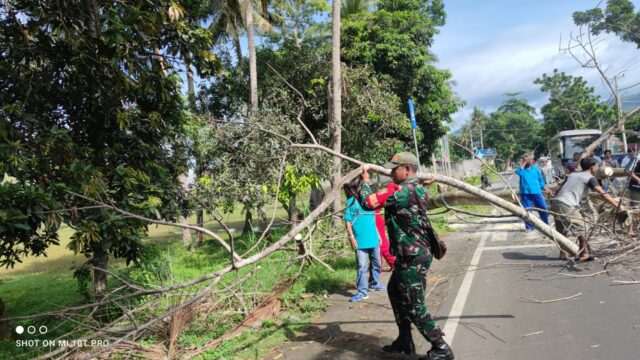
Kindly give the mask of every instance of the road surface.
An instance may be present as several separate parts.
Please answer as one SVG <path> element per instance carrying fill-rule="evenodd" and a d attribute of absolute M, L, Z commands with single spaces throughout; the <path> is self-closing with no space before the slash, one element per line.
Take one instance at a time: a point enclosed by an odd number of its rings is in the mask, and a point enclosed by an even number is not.
<path fill-rule="evenodd" d="M 471 265 L 463 278 L 457 278 L 453 290 L 437 313 L 447 316 L 443 328 L 455 351 L 457 359 L 470 360 L 479 359 L 508 360 L 596 359 L 623 360 L 640 359 L 640 285 L 614 286 L 613 279 L 629 279 L 633 275 L 622 270 L 588 276 L 603 271 L 603 264 L 598 262 L 573 264 L 556 260 L 559 253 L 555 246 L 537 234 L 523 235 L 521 221 L 512 217 L 499 222 L 495 221 L 475 233 L 481 238 L 467 263 Z"/>
<path fill-rule="evenodd" d="M 463 219 L 457 222 L 458 231 L 445 237 L 450 249 L 443 261 L 435 261 L 430 272 L 428 304 L 451 344 L 458 360 L 581 360 L 588 359 L 631 360 L 640 359 L 640 285 L 613 286 L 613 280 L 633 280 L 634 273 L 614 268 L 605 274 L 602 262 L 578 263 L 559 261 L 556 247 L 537 233 L 525 235 L 523 223 L 516 218 L 476 220 L 473 225 Z M 270 354 L 269 359 L 369 359 L 410 358 L 400 355 L 393 357 L 379 350 L 397 335 L 386 293 L 382 292 L 371 293 L 369 299 L 354 304 L 347 301 L 355 290 L 346 288 L 342 293 L 330 295 L 330 307 L 304 333 L 291 336 L 290 340 Z M 430 346 L 413 330 L 419 356 L 424 355 Z M 595 249 L 608 245 L 593 243 Z"/>

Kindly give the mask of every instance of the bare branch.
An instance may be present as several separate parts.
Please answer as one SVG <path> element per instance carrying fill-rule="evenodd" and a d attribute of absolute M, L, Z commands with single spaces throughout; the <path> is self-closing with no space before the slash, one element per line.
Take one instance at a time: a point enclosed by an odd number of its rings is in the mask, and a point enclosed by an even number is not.
<path fill-rule="evenodd" d="M 119 213 L 128 217 L 137 219 L 152 223 L 176 227 L 189 229 L 202 232 L 210 236 L 214 239 L 228 251 L 232 254 L 235 261 L 240 261 L 243 259 L 233 251 L 231 248 L 223 239 L 213 232 L 205 228 L 193 225 L 172 222 L 154 219 L 131 213 L 111 205 L 92 199 L 80 194 L 72 192 L 68 192 L 71 194 L 89 201 L 103 205 L 107 208 Z"/>

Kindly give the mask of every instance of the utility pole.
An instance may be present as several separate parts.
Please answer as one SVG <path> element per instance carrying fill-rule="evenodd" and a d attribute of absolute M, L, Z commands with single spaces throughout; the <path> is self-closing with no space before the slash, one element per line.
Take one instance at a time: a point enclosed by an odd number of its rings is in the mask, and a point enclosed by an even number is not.
<path fill-rule="evenodd" d="M 620 94 L 618 88 L 617 76 L 614 77 L 615 90 L 615 94 L 617 115 L 616 122 L 620 120 L 622 117 L 622 104 Z M 627 153 L 628 149 L 627 142 L 626 132 L 624 124 L 622 124 L 621 128 L 623 141 L 624 153 Z"/>
<path fill-rule="evenodd" d="M 480 128 L 480 145 L 482 149 L 484 149 L 483 140 L 483 129 L 481 125 Z"/>

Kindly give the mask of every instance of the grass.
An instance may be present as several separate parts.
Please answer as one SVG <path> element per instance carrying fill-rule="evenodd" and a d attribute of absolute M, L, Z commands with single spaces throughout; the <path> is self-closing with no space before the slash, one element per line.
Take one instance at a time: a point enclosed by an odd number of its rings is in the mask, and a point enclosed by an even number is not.
<path fill-rule="evenodd" d="M 316 312 L 326 307 L 326 294 L 345 287 L 354 277 L 355 260 L 350 257 L 345 259 L 326 260 L 338 271 L 330 273 L 325 267 L 315 263 L 307 266 L 299 279 L 283 296 L 282 301 L 286 311 L 281 318 L 267 321 L 261 329 L 249 331 L 202 355 L 202 359 L 228 357 L 254 358 L 257 353 L 263 354 L 307 324 Z M 61 244 L 48 249 L 48 257 L 29 257 L 11 269 L 0 269 L 0 293 L 9 317 L 52 311 L 68 306 L 82 304 L 86 301 L 78 290 L 78 284 L 72 275 L 72 269 L 88 260 L 83 255 L 74 255 L 67 247 L 72 232 L 71 228 L 63 227 L 60 232 Z M 109 270 L 147 286 L 166 285 L 170 282 L 178 282 L 202 276 L 224 266 L 228 256 L 214 240 L 208 240 L 193 252 L 184 249 L 181 239 L 182 230 L 171 227 L 151 225 L 147 241 L 153 251 L 149 258 L 142 262 L 144 266 L 134 266 L 126 267 L 123 261 L 110 259 Z M 250 309 L 275 287 L 279 279 L 290 277 L 298 272 L 299 267 L 288 262 L 291 253 L 279 251 L 259 263 L 229 274 L 222 279 L 221 284 L 229 284 L 239 278 L 251 275 L 243 284 L 243 291 L 250 294 L 247 307 Z M 223 334 L 241 321 L 245 315 L 236 314 L 232 316 L 210 316 L 202 321 L 193 322 L 180 336 L 180 344 L 187 347 L 205 344 Z M 70 339 L 80 337 L 82 333 L 68 334 L 76 328 L 73 323 L 61 319 L 40 318 L 40 319 L 12 321 L 11 326 L 48 326 L 48 334 L 28 337 L 24 334 L 19 338 L 46 340 L 58 338 Z M 17 347 L 13 341 L 0 341 L 0 359 L 30 358 L 47 349 Z M 239 211 L 225 216 L 225 221 L 237 234 L 245 221 Z M 256 235 L 236 236 L 236 248 L 240 252 L 247 250 L 256 240 Z M 275 227 L 262 246 L 266 246 L 283 234 L 286 229 Z M 225 238 L 227 234 L 219 230 L 214 222 L 204 224 Z M 109 276 L 110 288 L 120 285 L 117 280 Z M 164 339 L 145 338 L 143 343 L 150 344 Z M 240 308 L 240 304 L 229 301 L 229 308 Z M 283 218 L 286 213 L 280 208 L 277 215 Z M 166 279 L 157 274 L 165 272 L 170 275 Z"/>
<path fill-rule="evenodd" d="M 295 337 L 298 332 L 308 325 L 318 311 L 326 309 L 328 294 L 343 289 L 355 279 L 355 258 L 350 256 L 327 261 L 337 271 L 331 272 L 322 265 L 317 263 L 310 265 L 303 273 L 301 277 L 282 297 L 282 307 L 287 310 L 277 319 L 272 319 L 264 322 L 260 328 L 245 331 L 240 335 L 226 341 L 219 346 L 200 355 L 196 359 L 219 359 L 223 358 L 254 359 L 262 358 L 269 354 L 273 348 L 279 345 L 286 340 Z M 190 327 L 182 333 L 179 340 L 181 345 L 186 347 L 203 345 L 230 329 L 230 327 L 221 328 L 215 326 L 215 318 L 210 318 L 208 323 L 192 323 Z M 272 274 L 273 269 L 268 266 L 262 270 L 266 273 Z"/>
<path fill-rule="evenodd" d="M 283 295 L 281 299 L 284 311 L 279 318 L 266 320 L 259 329 L 248 330 L 199 356 L 200 359 L 236 358 L 245 359 L 264 357 L 275 347 L 293 336 L 308 324 L 318 312 L 326 309 L 328 294 L 342 290 L 355 280 L 355 259 L 345 242 L 316 242 L 315 254 L 332 253 L 332 257 L 322 259 L 337 271 L 331 272 L 319 263 L 313 263 L 306 266 L 300 277 Z M 29 257 L 12 269 L 0 269 L 0 294 L 6 306 L 8 316 L 19 316 L 55 310 L 66 306 L 81 304 L 86 301 L 78 290 L 78 283 L 72 276 L 72 269 L 86 262 L 85 256 L 74 254 L 66 248 L 73 230 L 63 227 L 60 232 L 61 244 L 48 249 L 48 257 L 38 258 Z M 109 270 L 147 286 L 165 285 L 198 277 L 221 268 L 227 260 L 226 254 L 214 240 L 208 240 L 192 252 L 182 246 L 181 229 L 154 225 L 149 228 L 148 242 L 150 251 L 142 266 L 126 267 L 123 261 L 110 259 Z M 229 274 L 221 280 L 221 284 L 230 284 L 239 278 L 248 277 L 243 284 L 246 306 L 250 309 L 259 304 L 281 279 L 294 276 L 299 270 L 298 263 L 290 264 L 291 252 L 279 251 L 262 261 Z M 244 308 L 237 298 L 231 298 L 223 311 L 212 313 L 191 323 L 180 335 L 178 344 L 187 348 L 201 346 L 215 339 L 239 324 L 245 315 L 236 310 Z M 35 337 L 41 340 L 61 337 L 68 339 L 79 337 L 81 333 L 63 336 L 76 328 L 74 324 L 64 320 L 43 318 L 25 321 L 13 321 L 11 326 L 46 325 L 49 329 L 48 334 Z M 0 359 L 29 358 L 46 349 L 17 348 L 13 341 L 0 341 Z M 241 211 L 225 215 L 225 222 L 238 234 L 244 221 Z M 448 225 L 446 215 L 432 216 L 432 224 L 441 233 L 454 230 Z M 256 236 L 236 236 L 235 243 L 239 252 L 246 250 L 255 242 Z M 275 228 L 262 246 L 266 246 L 283 234 L 284 228 Z M 210 221 L 204 225 L 217 232 L 225 239 L 227 235 L 219 229 L 216 223 Z M 149 345 L 166 339 L 145 338 L 141 343 Z M 112 288 L 120 284 L 110 276 L 109 284 Z M 285 217 L 285 211 L 279 208 L 278 217 Z M 333 247 L 326 250 L 320 246 Z M 189 221 L 195 223 L 193 216 Z"/>

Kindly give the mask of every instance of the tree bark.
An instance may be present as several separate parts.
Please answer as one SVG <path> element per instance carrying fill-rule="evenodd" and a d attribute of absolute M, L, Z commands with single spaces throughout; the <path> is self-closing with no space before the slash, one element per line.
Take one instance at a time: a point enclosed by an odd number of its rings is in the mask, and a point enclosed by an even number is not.
<path fill-rule="evenodd" d="M 292 225 L 292 226 L 299 221 L 298 210 L 296 202 L 296 195 L 294 194 L 291 199 L 289 203 L 289 205 L 287 209 L 288 215 L 288 220 Z"/>
<path fill-rule="evenodd" d="M 333 150 L 338 153 L 341 153 L 341 129 L 342 125 L 341 118 L 341 103 L 342 87 L 341 68 L 340 51 L 341 1 L 333 0 L 332 17 L 332 118 L 331 127 L 333 131 Z M 335 155 L 332 162 L 334 174 L 332 182 L 334 186 L 341 180 L 341 158 Z M 333 210 L 336 211 L 340 208 L 341 202 L 338 196 L 333 203 Z M 336 215 L 333 220 L 335 226 L 339 226 L 342 220 Z"/>
<path fill-rule="evenodd" d="M 322 202 L 324 198 L 325 194 L 322 188 L 321 187 L 317 187 L 314 185 L 311 190 L 309 202 L 310 210 L 311 211 L 315 210 Z"/>
<path fill-rule="evenodd" d="M 245 13 L 247 37 L 249 54 L 250 89 L 250 93 L 251 113 L 255 113 L 258 109 L 257 76 L 256 55 L 253 26 L 253 6 L 251 0 L 246 0 Z"/>
<path fill-rule="evenodd" d="M 94 267 L 93 272 L 93 284 L 94 288 L 93 295 L 93 301 L 98 302 L 102 301 L 105 295 L 107 287 L 107 274 L 106 270 L 108 269 L 108 253 L 102 249 L 102 247 L 98 245 L 93 248 L 93 256 L 91 262 L 92 266 Z"/>
<path fill-rule="evenodd" d="M 457 190 L 446 192 L 441 195 L 430 197 L 427 208 L 430 209 L 442 208 L 447 206 L 476 205 L 491 205 L 492 203 L 486 198 L 471 194 L 465 191 Z M 513 199 L 513 194 L 508 188 L 503 190 L 493 191 L 489 193 L 504 200 L 517 205 L 518 203 L 517 199 Z"/>
<path fill-rule="evenodd" d="M 233 41 L 237 59 L 237 67 L 240 78 L 244 78 L 244 72 L 242 67 L 241 64 L 243 57 L 241 46 L 239 38 L 236 33 L 235 35 L 234 33 Z"/>
<path fill-rule="evenodd" d="M 194 113 L 196 112 L 196 101 L 195 88 L 192 68 L 190 58 L 186 55 L 184 55 L 184 59 L 186 71 L 187 86 L 187 90 L 189 106 L 190 110 Z M 196 210 L 196 222 L 199 227 L 203 227 L 204 217 L 203 209 L 199 206 Z M 204 241 L 204 234 L 198 231 L 195 245 L 198 246 Z M 196 175 L 198 178 L 203 175 L 201 170 L 198 169 L 202 167 L 196 164 Z M 197 164 L 199 162 L 197 158 L 196 160 Z M 183 241 L 184 239 L 184 231 L 183 233 Z M 189 233 L 189 240 L 191 237 Z"/>
<path fill-rule="evenodd" d="M 190 248 L 192 245 L 192 240 L 191 231 L 187 228 L 183 228 L 182 236 L 183 244 L 185 248 Z M 181 186 L 184 191 L 188 191 L 188 179 L 186 174 L 180 174 L 179 179 Z M 182 225 L 188 225 L 188 219 L 181 216 L 179 220 Z"/>
<path fill-rule="evenodd" d="M 243 228 L 243 235 L 245 235 L 251 232 L 253 232 L 252 223 L 253 225 L 252 215 L 251 211 L 247 209 L 245 212 L 245 220 Z"/>

